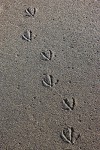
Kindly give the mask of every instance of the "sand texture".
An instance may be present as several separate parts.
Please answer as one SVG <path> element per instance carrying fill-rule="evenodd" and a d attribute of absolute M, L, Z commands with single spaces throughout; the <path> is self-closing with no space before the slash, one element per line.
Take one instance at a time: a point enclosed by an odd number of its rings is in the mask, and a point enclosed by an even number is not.
<path fill-rule="evenodd" d="M 0 0 L 0 150 L 100 150 L 100 0 Z"/>

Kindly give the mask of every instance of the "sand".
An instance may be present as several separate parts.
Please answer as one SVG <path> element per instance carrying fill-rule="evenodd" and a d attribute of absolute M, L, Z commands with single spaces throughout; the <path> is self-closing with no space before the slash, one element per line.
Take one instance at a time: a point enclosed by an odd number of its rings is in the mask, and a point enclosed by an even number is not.
<path fill-rule="evenodd" d="M 98 0 L 0 0 L 0 150 L 100 150 L 100 1 Z"/>

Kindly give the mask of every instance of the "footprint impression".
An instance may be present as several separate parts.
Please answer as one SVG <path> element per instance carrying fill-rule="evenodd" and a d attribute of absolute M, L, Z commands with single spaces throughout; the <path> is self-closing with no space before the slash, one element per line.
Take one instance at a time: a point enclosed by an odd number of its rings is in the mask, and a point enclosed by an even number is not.
<path fill-rule="evenodd" d="M 62 131 L 60 136 L 63 141 L 69 144 L 73 144 L 79 139 L 80 135 L 81 134 L 75 133 L 75 132 L 73 127 L 66 127 L 68 128 L 64 128 Z"/>
<path fill-rule="evenodd" d="M 25 10 L 26 16 L 30 17 L 34 17 L 36 13 L 37 9 L 35 8 L 30 7 Z"/>
<path fill-rule="evenodd" d="M 75 106 L 76 106 L 76 102 L 74 98 L 72 96 L 72 98 L 68 100 L 67 98 L 65 99 L 63 99 L 62 104 L 63 105 L 63 109 L 68 110 L 72 110 L 70 111 L 74 110 Z"/>
<path fill-rule="evenodd" d="M 30 30 L 26 30 L 22 36 L 22 39 L 28 41 L 28 42 L 32 40 L 32 31 Z"/>
<path fill-rule="evenodd" d="M 54 53 L 50 50 L 46 50 L 48 51 L 41 52 L 41 58 L 46 61 L 48 61 L 52 59 L 54 55 Z"/>

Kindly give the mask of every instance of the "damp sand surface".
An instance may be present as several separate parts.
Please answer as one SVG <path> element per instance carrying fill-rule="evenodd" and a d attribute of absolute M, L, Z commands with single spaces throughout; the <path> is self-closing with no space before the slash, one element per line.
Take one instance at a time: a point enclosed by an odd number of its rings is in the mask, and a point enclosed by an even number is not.
<path fill-rule="evenodd" d="M 21 0 L 0 0 L 0 150 L 92 150 L 100 150 L 100 75 L 100 0 L 51 0 Z"/>

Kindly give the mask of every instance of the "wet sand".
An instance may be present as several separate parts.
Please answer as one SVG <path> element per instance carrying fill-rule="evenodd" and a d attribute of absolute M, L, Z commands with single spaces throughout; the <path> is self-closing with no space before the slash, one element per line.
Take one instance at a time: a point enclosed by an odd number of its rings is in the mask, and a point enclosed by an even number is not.
<path fill-rule="evenodd" d="M 100 150 L 100 72 L 100 0 L 27 0 L 0 0 L 0 150 L 92 150 Z"/>

